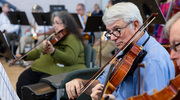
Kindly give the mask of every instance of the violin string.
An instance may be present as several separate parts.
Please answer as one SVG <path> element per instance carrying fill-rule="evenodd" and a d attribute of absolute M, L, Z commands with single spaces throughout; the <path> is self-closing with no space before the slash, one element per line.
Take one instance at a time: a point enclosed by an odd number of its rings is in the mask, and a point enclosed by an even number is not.
<path fill-rule="evenodd" d="M 94 78 L 85 88 L 84 86 L 81 90 L 81 94 L 80 95 L 85 92 L 96 79 L 104 72 L 107 67 L 107 66 Z"/>
<path fill-rule="evenodd" d="M 143 27 L 143 28 L 140 32 L 136 33 L 138 34 L 133 37 L 135 38 L 132 38 L 128 44 L 128 45 L 125 46 L 125 49 L 124 47 L 122 51 L 124 51 L 130 44 L 131 43 L 138 37 L 136 36 L 140 36 L 138 35 L 143 32 L 145 29 L 156 17 L 155 16 L 152 20 L 151 19 L 149 23 L 148 21 L 148 25 L 147 23 L 145 27 Z"/>
<path fill-rule="evenodd" d="M 80 89 L 81 90 L 81 94 L 80 95 L 85 92 L 96 79 L 103 73 L 108 66 L 105 66 L 103 70 L 90 82 L 87 86 Z M 116 60 L 117 59 L 114 59 L 116 58 L 112 59 L 111 63 L 112 62 Z M 122 53 L 121 52 L 119 53 L 115 56 L 119 56 L 117 55 Z"/>

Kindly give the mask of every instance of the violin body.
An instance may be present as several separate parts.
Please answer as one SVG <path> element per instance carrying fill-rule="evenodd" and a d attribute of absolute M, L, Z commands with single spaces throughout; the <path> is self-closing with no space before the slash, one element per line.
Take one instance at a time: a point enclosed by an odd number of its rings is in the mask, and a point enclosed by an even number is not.
<path fill-rule="evenodd" d="M 148 95 L 147 93 L 137 96 L 132 97 L 127 99 L 128 100 L 180 100 L 180 76 L 179 74 L 176 78 L 170 81 L 169 85 L 162 90 L 158 92 L 153 94 L 154 95 Z"/>
<path fill-rule="evenodd" d="M 55 44 L 64 37 L 67 33 L 67 31 L 66 30 L 62 30 L 58 32 L 53 39 L 50 40 L 52 41 L 50 41 L 53 46 Z M 43 50 L 43 54 L 47 54 L 48 47 L 48 43 L 46 46 L 46 49 Z"/>
<path fill-rule="evenodd" d="M 67 31 L 65 30 L 61 30 L 61 31 L 57 33 L 55 37 L 50 41 L 52 45 L 53 45 L 63 38 L 67 33 Z"/>
<path fill-rule="evenodd" d="M 131 68 L 131 65 L 132 67 L 134 61 L 142 49 L 136 44 L 134 44 L 131 48 L 121 60 L 119 61 L 120 60 L 116 58 L 112 63 L 116 66 L 114 66 L 115 68 L 112 73 L 111 76 L 111 77 L 107 83 L 105 90 L 105 94 L 111 94 L 115 91 L 118 86 L 123 80 L 126 76 Z"/>

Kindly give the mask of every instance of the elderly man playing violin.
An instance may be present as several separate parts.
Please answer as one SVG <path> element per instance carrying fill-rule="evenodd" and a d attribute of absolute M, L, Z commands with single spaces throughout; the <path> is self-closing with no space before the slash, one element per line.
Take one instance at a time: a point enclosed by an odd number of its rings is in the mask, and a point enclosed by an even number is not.
<path fill-rule="evenodd" d="M 142 85 L 144 82 L 144 86 L 138 86 L 139 82 L 138 73 L 138 68 L 136 68 L 132 74 L 127 75 L 112 94 L 105 94 L 101 97 L 103 98 L 107 98 L 110 100 L 123 100 L 128 98 L 132 96 L 138 95 L 139 90 L 138 88 L 144 92 L 147 91 L 148 94 L 152 94 L 154 89 L 160 90 L 164 88 L 164 87 L 168 85 L 170 79 L 173 79 L 175 76 L 175 70 L 173 62 L 172 62 L 168 53 L 158 42 L 145 31 L 143 31 L 132 43 L 136 41 L 138 41 L 135 43 L 139 46 L 143 46 L 143 50 L 147 53 L 142 60 L 143 61 L 137 62 L 140 63 L 145 62 L 146 64 L 146 71 L 144 81 L 143 83 L 144 72 L 145 68 L 140 68 L 139 76 L 141 80 L 140 81 Z M 122 2 L 116 4 L 108 9 L 103 17 L 103 22 L 105 23 L 106 27 L 109 32 L 105 35 L 110 37 L 110 39 L 115 42 L 115 43 L 120 50 L 122 50 L 125 45 L 129 40 L 143 24 L 143 21 L 139 10 L 135 4 L 128 2 Z M 103 74 L 96 80 L 92 83 L 90 87 L 86 90 L 85 91 L 86 94 L 90 95 L 93 100 L 98 100 L 100 95 L 104 86 L 105 85 L 101 85 L 104 84 L 109 68 L 112 65 L 108 65 L 108 66 Z M 74 99 L 78 97 L 81 93 L 82 92 L 81 90 L 84 86 L 87 81 L 88 80 L 79 79 L 75 79 L 65 84 L 67 85 L 66 86 L 66 91 L 68 95 L 69 99 Z M 139 92 L 142 93 L 142 91 Z M 120 57 L 119 60 L 121 59 Z"/>
<path fill-rule="evenodd" d="M 180 12 L 179 12 L 175 15 L 166 23 L 165 30 L 167 34 L 168 37 L 169 35 L 170 46 L 171 44 L 171 50 L 170 57 L 171 59 L 176 61 L 178 67 L 180 67 L 180 28 L 179 30 L 180 22 Z"/>

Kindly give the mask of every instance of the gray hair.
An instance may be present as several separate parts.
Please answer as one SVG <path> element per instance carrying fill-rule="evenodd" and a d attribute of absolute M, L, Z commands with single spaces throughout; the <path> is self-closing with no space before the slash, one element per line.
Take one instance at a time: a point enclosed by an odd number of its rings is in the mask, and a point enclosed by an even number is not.
<path fill-rule="evenodd" d="M 140 27 L 143 23 L 143 20 L 141 16 L 140 12 L 137 6 L 134 4 L 130 2 L 120 2 L 122 3 L 118 3 L 109 8 L 105 13 L 102 19 L 104 20 L 102 21 L 106 24 L 104 25 L 110 25 L 117 21 L 121 19 L 125 21 L 127 23 L 132 22 L 130 21 L 138 20 L 140 24 Z"/>
<path fill-rule="evenodd" d="M 75 34 L 82 42 L 83 40 L 83 38 L 78 28 L 78 26 L 74 18 L 71 14 L 66 11 L 62 11 L 56 12 L 58 11 L 54 12 L 53 12 L 51 16 L 51 21 L 53 25 L 54 21 L 54 17 L 56 17 L 57 16 L 63 23 L 65 27 L 65 30 L 68 32 L 66 33 Z"/>
<path fill-rule="evenodd" d="M 166 24 L 164 28 L 165 33 L 165 37 L 169 37 L 170 31 L 171 28 L 174 23 L 179 19 L 180 19 L 180 12 L 179 12 L 175 14 Z"/>
<path fill-rule="evenodd" d="M 76 6 L 81 6 L 83 10 L 84 8 L 85 10 L 85 5 L 82 3 L 80 3 Z"/>

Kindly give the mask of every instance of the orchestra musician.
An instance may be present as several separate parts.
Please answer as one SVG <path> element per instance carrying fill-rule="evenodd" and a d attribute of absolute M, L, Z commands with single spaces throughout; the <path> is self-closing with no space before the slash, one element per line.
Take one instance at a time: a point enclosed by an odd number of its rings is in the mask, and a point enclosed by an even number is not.
<path fill-rule="evenodd" d="M 159 7 L 163 15 L 167 20 L 171 18 L 169 18 L 170 14 L 172 16 L 174 11 L 173 10 L 174 7 L 179 7 L 180 6 L 179 3 L 180 3 L 179 0 L 173 0 L 173 3 L 172 0 L 160 0 L 160 2 Z M 155 34 L 154 38 L 155 37 L 159 43 L 164 44 L 169 44 L 169 42 L 168 38 L 165 37 L 163 31 L 163 29 L 164 25 L 158 24 L 160 25 L 155 25 L 154 34 Z M 169 9 L 171 9 L 171 1 L 173 4 L 171 13 L 168 13 Z"/>
<path fill-rule="evenodd" d="M 5 3 L 2 5 L 2 13 L 0 15 L 0 28 L 1 32 L 5 33 L 7 39 L 10 44 L 10 41 L 16 39 L 17 38 L 17 34 L 16 34 L 19 29 L 19 25 L 15 25 L 11 24 L 9 18 L 8 19 L 7 15 L 10 10 L 9 4 Z"/>
<path fill-rule="evenodd" d="M 23 53 L 24 49 L 26 45 L 27 44 L 32 42 L 32 40 L 34 44 L 34 41 L 36 45 L 37 44 L 44 40 L 44 33 L 45 31 L 47 35 L 49 35 L 53 33 L 54 31 L 52 27 L 53 26 L 45 26 L 45 28 L 44 30 L 44 26 L 41 26 L 37 25 L 36 21 L 34 20 L 36 19 L 33 19 L 31 28 L 30 28 L 26 30 L 25 30 L 24 34 L 27 34 L 29 32 L 32 34 L 30 35 L 25 35 L 20 38 L 20 47 L 19 45 L 16 51 L 16 54 Z M 42 7 L 36 4 L 32 7 L 32 12 L 37 13 L 42 13 L 43 11 Z M 38 47 L 40 47 L 39 45 Z"/>
<path fill-rule="evenodd" d="M 146 91 L 149 93 L 147 94 L 152 94 L 154 89 L 160 90 L 164 88 L 169 82 L 169 80 L 174 78 L 175 76 L 175 70 L 173 62 L 172 62 L 168 53 L 158 42 L 145 31 L 143 31 L 136 39 L 139 41 L 135 43 L 140 46 L 144 44 L 143 50 L 147 53 L 143 59 L 144 60 L 141 61 L 146 63 L 146 70 L 144 84 L 144 88 L 140 86 L 140 90 Z M 103 17 L 103 22 L 105 23 L 106 27 L 109 31 L 106 35 L 106 36 L 110 36 L 110 39 L 115 42 L 116 46 L 122 51 L 123 47 L 133 35 L 140 27 L 143 23 L 143 21 L 139 10 L 137 6 L 132 3 L 128 2 L 122 2 L 114 5 L 108 9 L 105 13 Z M 138 73 L 137 67 L 132 75 L 125 76 L 127 77 L 119 84 L 119 85 L 113 93 L 114 94 L 105 94 L 104 93 L 103 98 L 109 98 L 109 100 L 123 100 L 135 95 L 138 95 L 138 86 L 139 82 Z M 91 86 L 84 92 L 91 96 L 93 100 L 95 100 L 99 99 L 99 97 L 104 86 L 102 85 L 104 82 L 110 65 L 109 65 L 101 76 L 91 84 Z M 66 86 L 66 91 L 68 95 L 69 99 L 74 99 L 78 97 L 81 93 L 81 89 L 83 88 L 85 84 L 88 80 L 80 79 L 75 79 L 65 84 L 67 85 Z M 140 68 L 140 80 L 142 85 L 144 73 L 144 68 Z"/>
<path fill-rule="evenodd" d="M 89 32 L 83 32 L 83 31 L 85 28 L 86 23 L 88 16 L 89 16 L 91 15 L 86 15 L 85 12 L 85 5 L 81 3 L 79 3 L 76 8 L 77 13 L 79 16 L 81 24 L 83 28 L 82 32 L 83 36 L 84 39 L 86 43 L 90 42 L 92 41 L 88 41 L 91 39 L 91 33 Z"/>
<path fill-rule="evenodd" d="M 16 86 L 18 96 L 21 98 L 21 87 L 25 85 L 28 85 L 38 83 L 41 78 L 56 74 L 63 73 L 79 69 L 86 68 L 85 64 L 84 55 L 84 47 L 82 42 L 83 38 L 79 30 L 75 21 L 72 16 L 68 12 L 62 11 L 60 12 L 54 12 L 52 15 L 52 19 L 51 19 L 53 27 L 56 33 L 56 34 L 60 34 L 61 30 L 65 30 L 67 32 L 65 36 L 55 44 L 53 46 L 51 41 L 45 40 L 44 40 L 41 48 L 36 48 L 29 53 L 25 56 L 24 60 L 34 60 L 31 67 L 25 70 L 19 77 Z M 18 54 L 17 57 L 20 57 L 24 54 Z M 43 54 L 42 51 L 46 51 L 46 54 Z"/>
<path fill-rule="evenodd" d="M 0 15 L 0 31 L 4 33 L 5 33 L 8 43 L 11 44 L 10 42 L 13 40 L 17 39 L 18 37 L 17 33 L 18 35 L 19 25 L 15 25 L 11 24 L 11 23 L 7 15 L 10 10 L 9 4 L 8 3 L 4 3 L 2 6 L 2 13 Z M 5 61 L 8 62 L 9 58 L 5 58 Z M 11 49 L 13 49 L 12 47 Z"/>
<path fill-rule="evenodd" d="M 169 35 L 169 39 L 171 47 L 171 51 L 170 56 L 171 59 L 176 61 L 178 67 L 180 67 L 180 31 L 179 27 L 180 23 L 180 12 L 179 12 L 175 15 L 166 23 L 165 28 L 166 33 Z"/>

